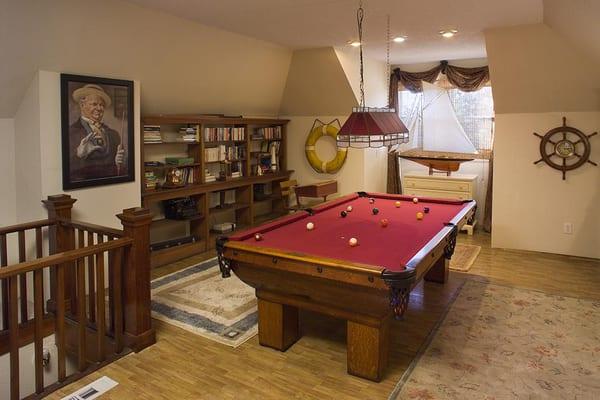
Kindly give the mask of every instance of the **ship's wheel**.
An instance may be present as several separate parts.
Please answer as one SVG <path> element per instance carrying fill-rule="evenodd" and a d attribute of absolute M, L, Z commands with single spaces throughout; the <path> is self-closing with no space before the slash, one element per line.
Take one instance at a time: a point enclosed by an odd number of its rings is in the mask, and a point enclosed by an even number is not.
<path fill-rule="evenodd" d="M 588 135 L 575 128 L 566 125 L 566 118 L 563 116 L 563 125 L 559 127 L 552 129 L 542 136 L 534 132 L 533 134 L 541 139 L 540 146 L 540 153 L 542 158 L 534 162 L 535 165 L 543 161 L 551 167 L 558 170 L 562 171 L 563 180 L 566 180 L 566 172 L 578 168 L 587 163 L 597 166 L 597 164 L 589 159 L 591 151 L 591 145 L 589 139 L 598 133 L 598 131 Z"/>

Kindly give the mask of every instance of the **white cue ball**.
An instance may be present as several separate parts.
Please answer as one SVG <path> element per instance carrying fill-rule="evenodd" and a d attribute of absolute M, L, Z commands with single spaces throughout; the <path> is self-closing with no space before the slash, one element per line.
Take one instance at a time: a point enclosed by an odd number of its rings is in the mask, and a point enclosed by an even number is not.
<path fill-rule="evenodd" d="M 353 209 L 354 208 L 350 205 L 349 205 L 346 210 L 347 212 L 351 212 Z"/>
<path fill-rule="evenodd" d="M 307 230 L 313 230 L 314 228 L 314 223 L 310 222 L 309 221 L 306 225 Z"/>
<path fill-rule="evenodd" d="M 349 241 L 349 245 L 352 247 L 353 247 L 357 246 L 358 242 L 359 241 L 355 238 L 351 238 Z"/>
<path fill-rule="evenodd" d="M 412 199 L 413 203 L 417 204 L 418 202 L 418 198 L 415 197 Z"/>

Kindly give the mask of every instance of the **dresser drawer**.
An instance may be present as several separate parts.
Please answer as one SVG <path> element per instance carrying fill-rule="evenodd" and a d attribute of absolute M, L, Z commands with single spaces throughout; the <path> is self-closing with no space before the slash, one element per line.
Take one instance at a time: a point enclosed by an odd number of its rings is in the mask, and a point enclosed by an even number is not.
<path fill-rule="evenodd" d="M 428 189 L 446 191 L 457 192 L 472 193 L 472 183 L 468 181 L 463 181 L 439 179 L 416 178 L 406 177 L 404 181 L 404 187 L 407 189 Z"/>
<path fill-rule="evenodd" d="M 439 198 L 444 199 L 467 200 L 471 200 L 472 196 L 468 193 L 464 192 L 450 191 L 443 191 L 422 189 L 418 189 L 404 188 L 403 193 L 409 196 L 424 197 Z"/>

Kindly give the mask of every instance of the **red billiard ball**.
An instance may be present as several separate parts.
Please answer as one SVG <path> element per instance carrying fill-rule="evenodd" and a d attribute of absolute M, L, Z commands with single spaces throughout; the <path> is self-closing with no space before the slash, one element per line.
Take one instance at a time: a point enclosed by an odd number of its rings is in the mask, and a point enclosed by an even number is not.
<path fill-rule="evenodd" d="M 264 237 L 263 236 L 261 233 L 256 233 L 254 236 L 254 237 L 256 241 L 260 241 L 263 240 Z"/>
<path fill-rule="evenodd" d="M 380 221 L 380 225 L 383 227 L 387 227 L 389 223 L 387 219 L 381 219 Z"/>
<path fill-rule="evenodd" d="M 370 204 L 374 204 L 375 203 L 375 199 L 373 198 L 369 198 L 369 202 Z"/>

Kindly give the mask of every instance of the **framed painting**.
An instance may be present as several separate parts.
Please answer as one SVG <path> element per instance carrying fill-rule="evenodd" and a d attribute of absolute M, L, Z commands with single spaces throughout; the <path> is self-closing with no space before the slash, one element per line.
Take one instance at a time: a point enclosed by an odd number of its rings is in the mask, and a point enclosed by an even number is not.
<path fill-rule="evenodd" d="M 61 108 L 63 191 L 64 190 L 134 181 L 134 131 L 133 108 L 133 81 L 65 74 L 61 74 Z"/>

